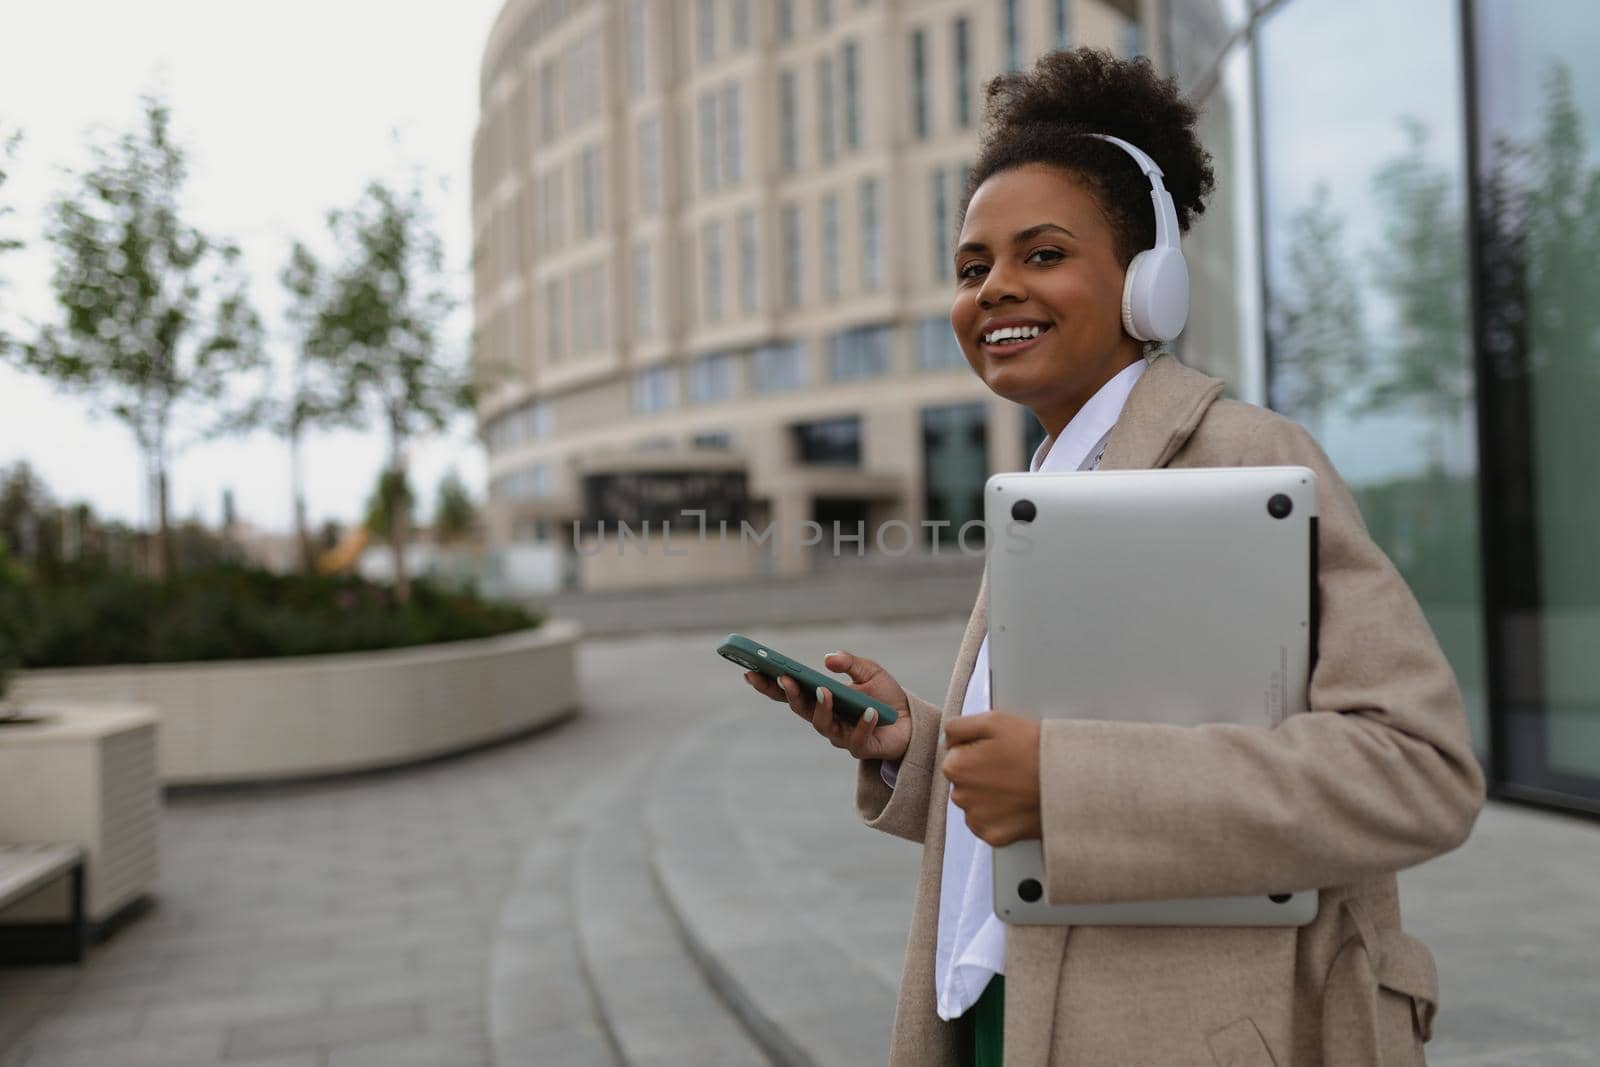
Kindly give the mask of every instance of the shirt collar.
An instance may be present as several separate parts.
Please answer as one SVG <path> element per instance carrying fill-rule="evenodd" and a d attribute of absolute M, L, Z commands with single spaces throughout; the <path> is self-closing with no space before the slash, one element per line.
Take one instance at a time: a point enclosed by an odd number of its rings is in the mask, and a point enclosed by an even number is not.
<path fill-rule="evenodd" d="M 1030 472 L 1069 472 L 1078 470 L 1088 456 L 1089 451 L 1107 434 L 1118 419 L 1132 389 L 1149 365 L 1148 360 L 1139 358 L 1103 385 L 1084 405 L 1061 432 L 1058 439 L 1047 436 L 1036 449 L 1029 467 Z"/>

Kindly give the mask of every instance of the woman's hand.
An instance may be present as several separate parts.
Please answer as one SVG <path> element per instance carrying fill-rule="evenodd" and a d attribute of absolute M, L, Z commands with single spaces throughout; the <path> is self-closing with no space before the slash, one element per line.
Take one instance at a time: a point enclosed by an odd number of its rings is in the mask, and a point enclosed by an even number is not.
<path fill-rule="evenodd" d="M 965 813 L 966 822 L 975 835 L 995 848 L 1021 840 L 1042 838 L 1040 783 L 1040 723 L 1036 720 L 993 709 L 987 712 L 948 720 L 944 725 L 947 746 L 942 771 L 951 785 L 951 801 Z"/>
<path fill-rule="evenodd" d="M 744 678 L 752 687 L 775 701 L 787 703 L 794 713 L 807 721 L 835 747 L 847 749 L 858 760 L 872 759 L 895 760 L 903 757 L 909 746 L 911 735 L 911 717 L 908 698 L 904 689 L 890 674 L 874 661 L 842 651 L 826 654 L 822 663 L 830 671 L 848 673 L 853 688 L 894 708 L 898 714 L 895 723 L 878 726 L 875 712 L 870 710 L 853 724 L 834 716 L 834 696 L 825 687 L 809 693 L 792 677 L 785 675 L 775 681 L 755 671 L 746 672 Z"/>

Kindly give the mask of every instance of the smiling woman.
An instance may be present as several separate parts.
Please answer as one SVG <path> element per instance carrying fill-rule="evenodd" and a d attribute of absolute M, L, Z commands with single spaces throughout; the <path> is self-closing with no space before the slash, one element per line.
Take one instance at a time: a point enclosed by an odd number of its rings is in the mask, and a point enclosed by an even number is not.
<path fill-rule="evenodd" d="M 902 713 L 891 725 L 836 720 L 826 688 L 812 695 L 789 679 L 749 681 L 858 759 L 856 804 L 867 825 L 923 844 L 926 851 L 894 1024 L 891 1064 L 1107 1063 L 1368 1066 L 1421 1064 L 1438 997 L 1429 950 L 1401 930 L 1395 872 L 1458 846 L 1470 830 L 1484 794 L 1455 679 L 1409 589 L 1369 536 L 1346 486 L 1305 430 L 1271 411 L 1219 398 L 1225 383 L 1181 366 L 1160 348 L 1184 326 L 1188 284 L 1177 237 L 1202 210 L 1213 183 L 1209 157 L 1195 137 L 1196 110 L 1147 63 L 1080 49 L 1046 55 L 1035 68 L 991 81 L 984 143 L 968 185 L 957 246 L 951 324 L 966 361 L 994 393 L 1027 406 L 1049 433 L 1033 457 L 1032 471 L 1303 465 L 1317 472 L 1319 607 L 1307 709 L 1273 726 L 1181 725 L 1089 719 L 1070 690 L 1043 720 L 990 707 L 986 585 L 981 587 L 942 709 L 907 692 L 883 666 L 846 650 L 828 654 L 823 664 Z M 1321 891 L 1318 916 L 1306 927 L 1073 927 L 1001 923 L 993 911 L 992 848 L 1034 838 L 1042 842 L 1044 902 L 1054 905 Z"/>

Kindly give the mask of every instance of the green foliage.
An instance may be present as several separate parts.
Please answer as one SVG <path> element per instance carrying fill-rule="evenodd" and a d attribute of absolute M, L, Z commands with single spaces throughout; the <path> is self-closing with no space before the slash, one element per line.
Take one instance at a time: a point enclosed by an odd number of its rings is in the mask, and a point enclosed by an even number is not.
<path fill-rule="evenodd" d="M 22 137 L 19 130 L 8 134 L 0 127 L 0 193 L 8 180 L 8 166 Z M 22 240 L 7 235 L 6 229 L 0 228 L 0 255 L 23 248 Z M 11 342 L 4 330 L 4 319 L 0 317 L 0 355 L 4 354 Z M 13 208 L 0 199 L 0 227 L 4 227 L 6 219 L 14 213 Z M 5 284 L 4 277 L 0 275 L 0 293 L 4 292 Z M 0 316 L 4 313 L 4 304 L 0 302 Z"/>
<path fill-rule="evenodd" d="M 1273 406 L 1289 413 L 1318 432 L 1324 417 L 1349 395 L 1351 384 L 1360 381 L 1368 370 L 1369 351 L 1364 329 L 1358 279 L 1343 244 L 1344 219 L 1332 208 L 1328 186 L 1319 182 L 1308 205 L 1292 216 L 1285 283 L 1272 305 Z"/>
<path fill-rule="evenodd" d="M 396 527 L 399 513 L 404 512 L 408 529 L 414 511 L 415 499 L 409 485 L 409 479 L 403 470 L 386 469 L 380 473 L 377 483 L 367 501 L 364 522 L 369 533 L 378 539 L 388 540 Z"/>
<path fill-rule="evenodd" d="M 1410 407 L 1440 425 L 1459 419 L 1473 398 L 1473 374 L 1470 345 L 1466 249 L 1463 212 L 1455 195 L 1456 177 L 1427 163 L 1427 128 L 1415 119 L 1404 121 L 1408 150 L 1379 169 L 1372 182 L 1385 216 L 1384 245 L 1374 260 L 1374 280 L 1395 300 L 1396 322 L 1385 366 L 1375 377 L 1368 402 L 1377 410 Z"/>
<path fill-rule="evenodd" d="M 438 484 L 434 513 L 434 531 L 437 541 L 448 542 L 463 539 L 471 534 L 477 522 L 476 508 L 466 487 L 456 470 L 450 469 Z"/>
<path fill-rule="evenodd" d="M 207 422 L 205 436 L 241 429 L 247 411 L 226 406 L 239 375 L 263 367 L 259 322 L 247 301 L 238 247 L 209 237 L 181 219 L 180 199 L 187 172 L 186 153 L 171 137 L 169 109 L 159 99 L 145 98 L 142 127 L 94 150 L 94 163 L 75 189 L 53 202 L 47 236 L 57 255 L 51 284 L 63 318 L 20 349 L 22 365 L 66 387 L 86 392 L 129 428 L 143 455 L 155 489 L 162 542 L 167 543 L 167 475 L 172 458 L 187 442 L 179 440 L 178 416 L 187 411 Z"/>
<path fill-rule="evenodd" d="M 398 604 L 391 591 L 354 577 L 281 576 L 236 566 L 219 566 L 188 572 L 162 583 L 117 572 L 83 570 L 46 581 L 19 568 L 6 566 L 0 553 L 0 647 L 9 642 L 13 662 L 25 668 L 256 658 L 380 649 L 488 637 L 536 625 L 537 619 L 518 609 L 489 603 L 467 594 L 447 592 L 420 581 L 408 603 Z"/>
<path fill-rule="evenodd" d="M 407 444 L 417 433 L 443 429 L 455 413 L 471 405 L 471 383 L 459 360 L 448 358 L 440 350 L 442 328 L 455 302 L 444 284 L 443 249 L 417 185 L 402 195 L 382 181 L 374 181 L 354 208 L 331 213 L 328 220 L 337 247 L 345 250 L 345 258 L 330 270 L 317 272 L 318 284 L 303 286 L 315 315 L 306 315 L 306 353 L 321 364 L 337 387 L 334 406 L 341 412 L 377 418 L 390 439 L 389 474 L 403 477 Z M 394 547 L 395 585 L 401 600 L 408 594 L 405 548 L 409 537 L 409 509 L 389 507 L 386 537 Z"/>

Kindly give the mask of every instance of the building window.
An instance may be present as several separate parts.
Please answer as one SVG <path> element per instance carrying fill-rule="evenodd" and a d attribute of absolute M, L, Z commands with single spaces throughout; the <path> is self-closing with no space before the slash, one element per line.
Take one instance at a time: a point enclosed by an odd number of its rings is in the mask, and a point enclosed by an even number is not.
<path fill-rule="evenodd" d="M 706 322 L 719 322 L 723 313 L 722 290 L 722 238 L 720 222 L 708 221 L 702 226 L 702 249 L 704 272 L 703 310 Z"/>
<path fill-rule="evenodd" d="M 837 152 L 836 112 L 834 90 L 834 66 L 832 58 L 826 56 L 819 59 L 817 68 L 818 112 L 817 119 L 820 161 L 825 165 L 833 162 Z"/>
<path fill-rule="evenodd" d="M 640 121 L 638 128 L 640 171 L 640 193 L 642 209 L 647 213 L 659 212 L 662 206 L 662 150 L 661 121 L 659 116 L 650 116 Z"/>
<path fill-rule="evenodd" d="M 798 461 L 804 464 L 855 467 L 861 466 L 861 419 L 857 416 L 840 418 L 797 424 L 793 428 Z"/>
<path fill-rule="evenodd" d="M 1001 0 L 1002 14 L 1003 55 L 1002 60 L 1005 70 L 1012 72 L 1019 70 L 1021 66 L 1021 54 L 1019 0 Z"/>
<path fill-rule="evenodd" d="M 910 61 L 912 80 L 912 129 L 914 137 L 920 140 L 927 138 L 929 131 L 929 118 L 927 88 L 927 35 L 925 30 L 920 28 L 912 32 L 910 40 Z"/>
<path fill-rule="evenodd" d="M 889 370 L 889 350 L 892 327 L 887 325 L 850 328 L 830 335 L 828 344 L 829 377 L 835 381 L 857 380 L 884 376 Z"/>
<path fill-rule="evenodd" d="M 714 57 L 715 49 L 715 0 L 697 0 L 696 10 L 697 52 L 698 60 L 703 63 L 711 61 Z"/>
<path fill-rule="evenodd" d="M 972 123 L 972 81 L 970 37 L 970 23 L 966 17 L 956 18 L 953 24 L 953 45 L 955 74 L 954 83 L 956 123 L 961 129 L 969 128 Z"/>
<path fill-rule="evenodd" d="M 713 352 L 699 357 L 688 365 L 688 398 L 691 403 L 710 403 L 731 398 L 735 391 L 737 360 L 735 354 L 728 352 Z"/>
<path fill-rule="evenodd" d="M 780 73 L 779 86 L 780 130 L 780 159 L 783 173 L 792 174 L 799 170 L 798 149 L 798 89 L 796 72 L 789 70 Z"/>
<path fill-rule="evenodd" d="M 928 528 L 930 543 L 944 547 L 956 541 L 964 524 L 983 518 L 983 485 L 988 473 L 985 406 L 982 402 L 926 407 L 921 413 L 925 519 L 931 523 L 948 523 L 948 526 Z"/>
<path fill-rule="evenodd" d="M 722 163 L 722 179 L 725 184 L 731 185 L 742 181 L 742 132 L 740 118 L 740 86 L 736 83 L 725 86 L 721 99 L 721 131 L 723 156 Z"/>
<path fill-rule="evenodd" d="M 578 163 L 579 227 L 581 237 L 591 237 L 598 233 L 603 225 L 603 181 L 601 171 L 600 149 L 598 145 L 589 145 L 580 152 Z"/>
<path fill-rule="evenodd" d="M 545 284 L 546 346 L 548 360 L 553 363 L 559 362 L 563 356 L 563 306 L 564 294 L 561 279 L 553 279 Z"/>
<path fill-rule="evenodd" d="M 648 18 L 645 0 L 629 0 L 627 11 L 627 39 L 629 90 L 631 96 L 641 95 L 647 87 L 646 74 L 647 68 L 646 64 L 648 33 Z"/>
<path fill-rule="evenodd" d="M 751 13 L 749 0 L 731 0 L 731 48 L 737 51 L 748 48 L 751 42 Z"/>
<path fill-rule="evenodd" d="M 818 30 L 825 30 L 832 24 L 833 10 L 832 0 L 815 0 L 815 20 Z"/>
<path fill-rule="evenodd" d="M 967 363 L 948 317 L 942 315 L 926 316 L 918 321 L 916 340 L 916 362 L 919 369 L 935 371 L 966 367 Z"/>
<path fill-rule="evenodd" d="M 845 143 L 849 150 L 858 150 L 861 146 L 861 116 L 859 104 L 859 48 L 857 42 L 849 41 L 843 45 L 843 70 L 845 106 Z"/>
<path fill-rule="evenodd" d="M 775 22 L 777 39 L 781 42 L 789 42 L 794 36 L 794 0 L 776 0 Z"/>
<path fill-rule="evenodd" d="M 1123 54 L 1128 57 L 1138 56 L 1144 54 L 1144 41 L 1142 27 L 1137 21 L 1131 20 L 1123 24 L 1122 31 Z"/>
<path fill-rule="evenodd" d="M 1054 47 L 1059 50 L 1070 48 L 1069 0 L 1052 0 L 1053 16 Z"/>
<path fill-rule="evenodd" d="M 723 451 L 731 449 L 733 441 L 732 434 L 728 431 L 704 431 L 691 434 L 690 443 L 693 448 L 710 450 Z"/>
<path fill-rule="evenodd" d="M 822 292 L 825 299 L 832 300 L 839 298 L 841 288 L 839 254 L 839 208 L 837 195 L 830 193 L 822 198 Z"/>
<path fill-rule="evenodd" d="M 934 168 L 930 175 L 931 231 L 933 238 L 933 263 L 934 279 L 941 282 L 951 280 L 953 269 L 950 241 L 952 222 L 950 216 L 947 189 L 948 182 L 945 167 Z"/>
<path fill-rule="evenodd" d="M 582 322 L 587 351 L 592 352 L 603 350 L 608 343 L 609 303 L 606 265 L 603 261 L 592 265 L 583 272 L 584 284 L 574 309 L 574 323 Z"/>
<path fill-rule="evenodd" d="M 862 234 L 862 285 L 868 291 L 879 289 L 883 283 L 882 232 L 879 199 L 879 184 L 876 178 L 867 178 L 860 183 L 860 215 Z"/>
<path fill-rule="evenodd" d="M 746 314 L 751 314 L 759 310 L 760 270 L 758 223 L 756 212 L 746 209 L 739 214 L 737 226 L 737 236 L 739 248 L 739 276 L 738 281 L 740 310 Z"/>
<path fill-rule="evenodd" d="M 541 65 L 539 79 L 540 91 L 541 129 L 542 142 L 548 144 L 554 141 L 557 135 L 557 118 L 558 114 L 557 83 L 555 60 L 550 60 Z"/>
<path fill-rule="evenodd" d="M 534 401 L 497 418 L 486 426 L 484 434 L 485 443 L 490 453 L 502 453 L 546 436 L 550 433 L 552 422 L 548 406 L 542 401 Z"/>
<path fill-rule="evenodd" d="M 658 412 L 672 408 L 677 402 L 676 379 L 673 366 L 651 366 L 635 373 L 633 383 L 634 411 L 643 414 Z"/>
<path fill-rule="evenodd" d="M 550 473 L 548 464 L 538 463 L 496 477 L 491 483 L 490 492 L 495 499 L 515 502 L 539 499 L 548 496 L 550 489 Z"/>
<path fill-rule="evenodd" d="M 717 133 L 718 113 L 718 94 L 714 91 L 709 90 L 702 93 L 699 100 L 701 184 L 703 191 L 713 192 L 719 187 L 719 149 Z"/>
<path fill-rule="evenodd" d="M 652 250 L 649 244 L 641 243 L 635 247 L 633 257 L 633 273 L 634 293 L 633 306 L 634 331 L 637 336 L 647 337 L 654 331 L 654 310 L 653 263 Z"/>
<path fill-rule="evenodd" d="M 804 386 L 807 379 L 805 371 L 805 347 L 801 341 L 786 341 L 760 346 L 753 352 L 751 364 L 751 388 L 756 392 L 775 392 L 796 389 Z"/>
<path fill-rule="evenodd" d="M 802 305 L 804 300 L 803 269 L 803 230 L 801 207 L 795 204 L 786 204 L 782 209 L 782 221 L 784 252 L 784 302 L 786 307 L 796 308 Z"/>

